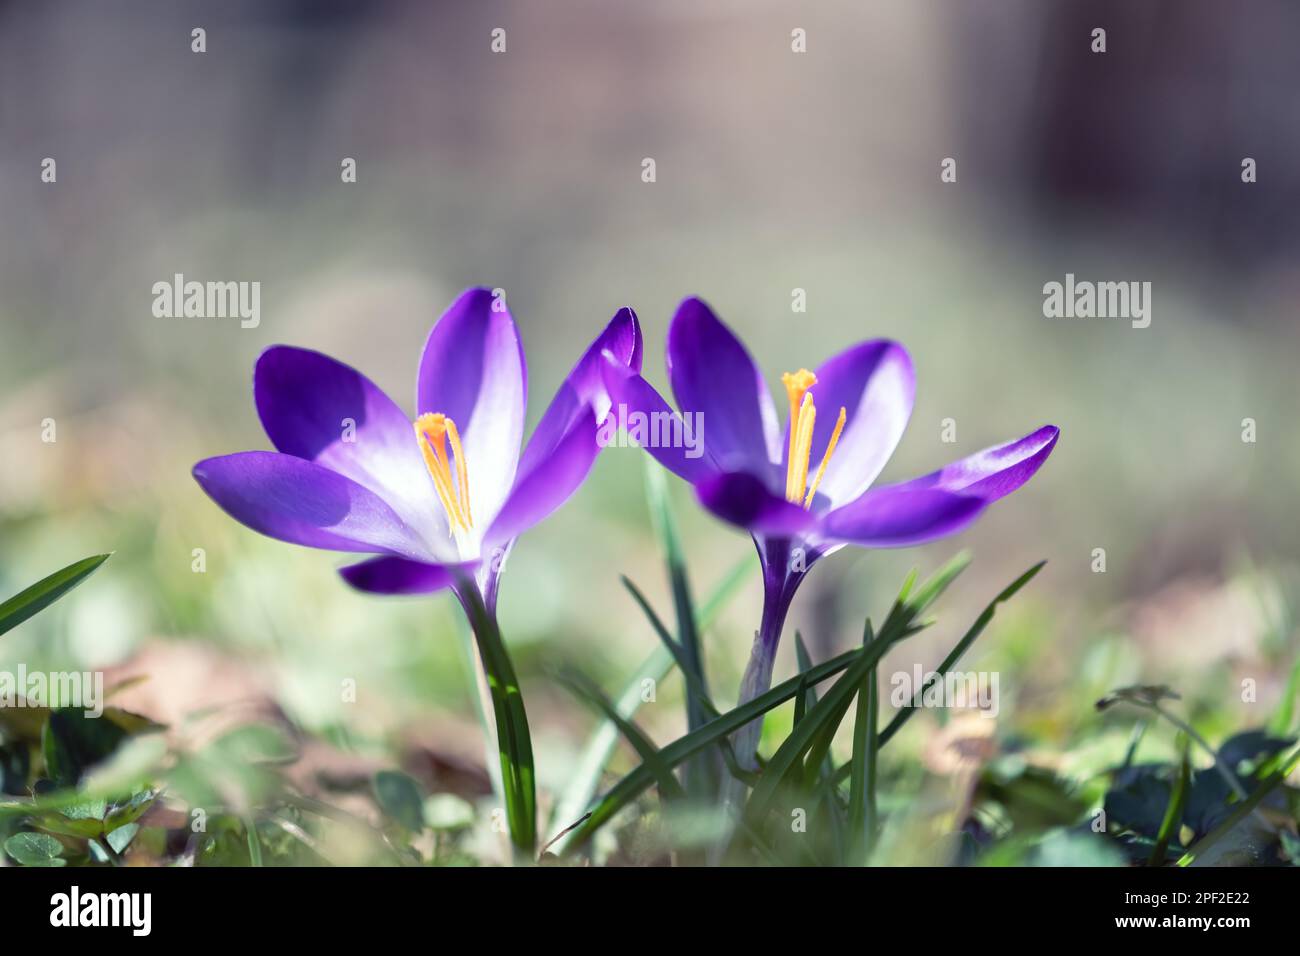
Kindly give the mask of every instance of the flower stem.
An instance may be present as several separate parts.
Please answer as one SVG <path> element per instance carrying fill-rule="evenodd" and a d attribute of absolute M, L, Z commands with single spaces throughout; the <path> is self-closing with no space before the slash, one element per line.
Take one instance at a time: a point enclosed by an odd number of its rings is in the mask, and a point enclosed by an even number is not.
<path fill-rule="evenodd" d="M 788 539 L 757 542 L 763 573 L 764 596 L 761 620 L 741 683 L 738 706 L 742 706 L 768 690 L 771 685 L 773 667 L 787 613 L 802 574 L 789 571 L 790 545 Z M 732 738 L 733 749 L 742 768 L 751 771 L 758 770 L 757 750 L 762 728 L 762 718 L 758 718 L 735 733 Z"/>
<path fill-rule="evenodd" d="M 503 789 L 511 840 L 520 856 L 531 861 L 536 850 L 536 801 L 534 764 L 527 718 L 517 676 L 503 641 L 494 610 L 490 610 L 477 583 L 466 581 L 456 586 L 455 591 L 469 619 L 491 696 L 499 749 Z"/>

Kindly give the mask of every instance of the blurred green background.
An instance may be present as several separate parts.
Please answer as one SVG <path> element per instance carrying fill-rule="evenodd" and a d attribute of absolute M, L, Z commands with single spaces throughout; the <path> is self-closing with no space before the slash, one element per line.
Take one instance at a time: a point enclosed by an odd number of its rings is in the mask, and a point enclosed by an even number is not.
<path fill-rule="evenodd" d="M 1300 67 L 1289 45 L 1300 11 L 1279 3 L 823 2 L 613 4 L 571 0 L 555 3 L 0 3 L 0 592 L 7 594 L 87 553 L 118 552 L 89 584 L 0 643 L 0 667 L 110 667 L 112 681 L 148 673 L 121 701 L 169 724 L 214 707 L 223 716 L 282 715 L 326 742 L 312 772 L 401 764 L 436 789 L 483 789 L 482 752 L 452 599 L 383 600 L 351 592 L 336 579 L 337 557 L 268 541 L 226 519 L 188 475 L 199 457 L 267 446 L 250 399 L 253 360 L 273 342 L 317 348 L 361 369 L 410 409 L 418 354 L 430 324 L 463 286 L 504 287 L 528 352 L 533 422 L 578 353 L 620 305 L 637 309 L 647 338 L 647 375 L 663 385 L 663 335 L 678 300 L 700 294 L 745 338 L 770 380 L 864 338 L 894 336 L 912 351 L 919 385 L 911 426 L 882 480 L 903 479 L 1049 422 L 1063 429 L 1055 454 L 1034 481 L 960 538 L 909 552 L 841 553 L 821 565 L 796 601 L 776 676 L 794 672 L 789 633 L 799 626 L 820 658 L 858 641 L 863 614 L 882 615 L 909 566 L 932 568 L 962 546 L 976 561 L 945 602 L 940 625 L 893 655 L 883 672 L 933 664 L 994 592 L 1039 558 L 1050 564 L 973 650 L 966 667 L 1001 671 L 1000 740 L 1019 740 L 1080 774 L 1121 752 L 1132 720 L 1094 714 L 1091 702 L 1113 686 L 1140 681 L 1178 686 L 1207 736 L 1264 722 L 1277 705 L 1293 660 L 1300 430 L 1296 417 Z M 546 676 L 571 665 L 614 691 L 656 644 L 617 577 L 627 573 L 666 613 L 671 603 L 645 508 L 641 452 L 611 448 L 567 508 L 519 542 L 502 588 L 502 625 L 523 671 L 543 787 L 561 787 L 593 718 Z M 1070 272 L 1082 279 L 1151 281 L 1152 324 L 1043 318 L 1042 285 Z M 151 285 L 180 271 L 189 279 L 262 282 L 262 323 L 153 317 Z M 708 670 L 719 701 L 733 700 L 758 615 L 757 574 L 707 638 Z M 753 545 L 700 513 L 674 479 L 696 593 L 705 594 Z M 661 742 L 683 727 L 676 675 L 639 718 Z M 909 726 L 906 748 L 922 755 L 940 722 L 928 716 Z M 1108 52 L 1090 53 L 1092 27 L 1108 29 Z M 1241 183 L 1241 158 L 1257 159 L 1259 182 Z M 939 182 L 943 158 L 957 159 L 957 183 Z M 207 53 L 191 53 L 191 28 L 207 30 Z M 358 182 L 340 182 L 342 158 L 356 158 Z M 57 183 L 40 181 L 43 158 L 57 159 Z M 807 290 L 807 314 L 791 313 L 793 289 Z M 792 29 L 806 29 L 807 53 L 791 52 Z M 495 27 L 506 29 L 507 52 L 490 52 Z M 1257 681 L 1257 701 L 1242 701 L 1241 679 Z M 343 702 L 339 685 L 356 679 L 357 703 Z M 656 159 L 656 182 L 641 181 L 643 158 Z M 1244 418 L 1256 420 L 1258 441 L 1242 442 Z M 940 440 L 945 418 L 956 420 L 956 443 Z M 58 441 L 42 442 L 43 420 L 55 419 Z M 1106 573 L 1092 571 L 1094 548 L 1106 549 Z M 192 571 L 194 548 L 206 550 L 206 573 Z"/>

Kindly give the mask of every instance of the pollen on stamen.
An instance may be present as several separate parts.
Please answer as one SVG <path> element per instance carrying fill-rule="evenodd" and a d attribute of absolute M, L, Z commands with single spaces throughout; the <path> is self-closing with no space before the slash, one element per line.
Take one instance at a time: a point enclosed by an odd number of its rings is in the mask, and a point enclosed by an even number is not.
<path fill-rule="evenodd" d="M 837 417 L 837 421 L 820 464 L 803 504 L 805 509 L 810 508 L 818 488 L 823 478 L 832 455 L 835 450 L 846 422 L 847 413 L 846 408 L 842 406 Z"/>
<path fill-rule="evenodd" d="M 470 509 L 467 467 L 458 431 L 453 420 L 442 413 L 424 413 L 413 424 L 417 441 L 437 494 L 448 516 L 453 535 L 458 529 L 467 530 L 473 526 Z M 455 474 L 447 450 L 448 440 L 455 460 Z"/>
<path fill-rule="evenodd" d="M 780 377 L 786 389 L 790 402 L 792 414 L 792 420 L 800 405 L 806 392 L 817 383 L 816 375 L 805 367 L 793 373 L 787 372 Z"/>
<path fill-rule="evenodd" d="M 782 374 L 782 381 L 790 400 L 789 441 L 787 453 L 786 500 L 810 508 L 839 440 L 847 418 L 846 407 L 840 408 L 836 423 L 819 466 L 810 485 L 808 481 L 811 459 L 811 447 L 817 412 L 810 390 L 818 381 L 814 373 L 804 367 L 795 372 Z"/>
<path fill-rule="evenodd" d="M 791 500 L 796 503 L 801 502 L 807 485 L 811 451 L 811 445 L 816 419 L 816 409 L 811 395 L 806 394 L 800 408 L 794 462 L 795 468 L 791 490 Z"/>
<path fill-rule="evenodd" d="M 790 404 L 788 449 L 787 454 L 787 470 L 786 499 L 796 504 L 802 500 L 804 485 L 807 479 L 808 449 L 801 445 L 804 416 L 815 414 L 808 390 L 817 383 L 816 374 L 805 368 L 801 368 L 795 373 L 786 372 L 780 377 L 786 389 Z M 809 427 L 807 440 L 811 441 L 811 429 Z M 798 462 L 802 456 L 803 463 Z"/>

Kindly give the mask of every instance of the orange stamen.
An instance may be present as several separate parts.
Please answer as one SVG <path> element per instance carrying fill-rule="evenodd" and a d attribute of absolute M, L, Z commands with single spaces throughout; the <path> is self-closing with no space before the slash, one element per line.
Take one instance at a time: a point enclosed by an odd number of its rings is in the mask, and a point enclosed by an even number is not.
<path fill-rule="evenodd" d="M 787 476 L 787 499 L 797 504 L 802 501 L 807 482 L 811 443 L 815 423 L 816 411 L 811 394 L 805 394 L 800 405 L 797 421 L 797 433 L 794 448 L 794 455 Z"/>
<path fill-rule="evenodd" d="M 801 368 L 797 373 L 784 373 L 781 380 L 787 391 L 790 407 L 790 417 L 789 442 L 787 462 L 787 495 L 790 487 L 790 465 L 795 460 L 797 420 L 802 401 L 808 389 L 817 382 L 816 376 L 807 369 Z"/>
<path fill-rule="evenodd" d="M 829 461 L 836 447 L 846 421 L 846 408 L 841 406 L 835 427 L 812 484 L 808 490 L 804 505 L 805 509 L 810 508 L 817 489 L 823 478 Z"/>
<path fill-rule="evenodd" d="M 808 483 L 812 439 L 816 420 L 816 409 L 810 389 L 818 383 L 815 374 L 806 369 L 801 369 L 797 372 L 782 374 L 782 380 L 790 401 L 789 443 L 787 454 L 786 500 L 810 508 L 817 489 L 823 478 L 829 462 L 841 435 L 847 416 L 846 408 L 841 408 L 834 430 L 810 487 Z"/>
<path fill-rule="evenodd" d="M 467 466 L 457 427 L 450 418 L 440 413 L 425 413 L 413 423 L 417 441 L 439 498 L 448 516 L 453 534 L 458 530 L 467 530 L 472 527 Z M 455 477 L 452 472 L 452 463 L 448 456 L 446 446 L 449 439 L 455 462 Z"/>

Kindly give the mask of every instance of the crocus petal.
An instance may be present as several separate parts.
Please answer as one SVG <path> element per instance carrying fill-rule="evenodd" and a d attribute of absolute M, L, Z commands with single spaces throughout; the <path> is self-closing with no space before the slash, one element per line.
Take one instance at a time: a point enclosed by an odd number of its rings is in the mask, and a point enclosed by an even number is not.
<path fill-rule="evenodd" d="M 200 486 L 229 515 L 255 531 L 286 542 L 338 551 L 391 553 L 418 558 L 431 558 L 420 538 L 382 499 L 355 481 L 325 467 L 291 455 L 272 452 L 251 451 L 203 460 L 194 466 L 193 473 Z"/>
<path fill-rule="evenodd" d="M 561 390 L 567 388 L 575 394 L 580 405 L 591 403 L 598 424 L 608 414 L 611 402 L 605 383 L 603 368 L 605 352 L 615 361 L 636 373 L 641 372 L 643 356 L 643 341 L 639 322 L 634 311 L 628 307 L 619 310 L 601 333 L 591 344 L 569 374 Z"/>
<path fill-rule="evenodd" d="M 624 308 L 619 311 L 585 351 L 573 368 L 542 415 L 525 448 L 519 464 L 519 474 L 528 473 L 555 449 L 569 432 L 580 415 L 588 415 L 594 410 L 597 421 L 603 421 L 611 408 L 611 399 L 605 381 L 603 366 L 608 359 L 633 372 L 640 372 L 642 357 L 642 340 L 638 319 L 631 309 Z"/>
<path fill-rule="evenodd" d="M 764 481 L 747 473 L 722 473 L 704 481 L 696 487 L 697 495 L 702 504 L 715 515 L 754 534 L 773 536 L 793 536 L 809 530 L 817 523 L 817 517 L 803 508 L 770 491 Z"/>
<path fill-rule="evenodd" d="M 1018 440 L 989 448 L 950 464 L 939 470 L 895 487 L 914 490 L 931 488 L 977 496 L 990 503 L 1016 490 L 1028 481 L 1047 459 L 1055 445 L 1060 429 L 1049 424 Z"/>
<path fill-rule="evenodd" d="M 475 523 L 490 521 L 502 504 L 515 478 L 525 420 L 526 366 L 517 328 L 505 304 L 484 287 L 465 291 L 433 327 L 420 360 L 417 387 L 417 407 L 420 414 L 441 412 L 455 422 L 463 443 L 470 482 L 470 503 Z"/>
<path fill-rule="evenodd" d="M 832 435 L 840 408 L 846 408 L 845 425 L 818 489 L 814 510 L 825 511 L 858 497 L 872 484 L 892 455 L 903 434 L 912 410 L 915 391 L 915 378 L 911 358 L 902 346 L 885 339 L 861 343 L 835 355 L 815 371 L 817 382 L 810 390 L 817 413 L 811 447 L 810 471 L 815 473 Z M 788 423 L 783 448 L 788 448 Z"/>
<path fill-rule="evenodd" d="M 588 406 L 549 454 L 527 472 L 523 471 L 484 539 L 484 552 L 499 547 L 542 520 L 567 500 L 586 478 L 599 451 L 596 435 L 597 426 L 594 413 Z"/>
<path fill-rule="evenodd" d="M 684 420 L 643 377 L 608 355 L 605 362 L 605 379 L 613 404 L 612 412 L 601 424 L 598 437 L 603 447 L 613 442 L 617 429 L 624 428 L 632 439 L 638 427 L 643 426 L 645 430 L 641 436 L 646 451 L 666 468 L 692 484 L 698 484 L 717 475 L 719 471 L 706 451 L 701 415 L 691 415 L 689 428 Z M 652 441 L 651 429 L 658 437 Z"/>
<path fill-rule="evenodd" d="M 385 500 L 407 524 L 419 530 L 428 541 L 448 538 L 448 526 L 418 447 L 410 420 L 391 398 L 361 373 L 319 352 L 277 345 L 262 353 L 254 370 L 254 399 L 266 433 L 278 451 L 317 463 L 352 479 Z"/>
<path fill-rule="evenodd" d="M 432 593 L 450 587 L 455 580 L 455 574 L 448 566 L 419 562 L 391 556 L 382 556 L 341 568 L 339 572 L 346 582 L 356 589 L 371 593 L 391 595 L 404 595 Z"/>
<path fill-rule="evenodd" d="M 776 469 L 780 459 L 778 422 L 769 391 L 761 373 L 738 338 L 699 299 L 689 298 L 680 305 L 670 325 L 667 343 L 667 367 L 678 408 L 684 413 L 702 412 L 705 427 L 703 440 L 712 457 L 724 471 L 753 473 L 775 483 Z"/>
<path fill-rule="evenodd" d="M 825 515 L 819 536 L 829 541 L 850 543 L 866 547 L 884 548 L 916 545 L 961 531 L 975 519 L 988 503 L 983 499 L 940 490 L 910 489 L 903 486 L 888 486 L 869 491 L 850 504 Z"/>

